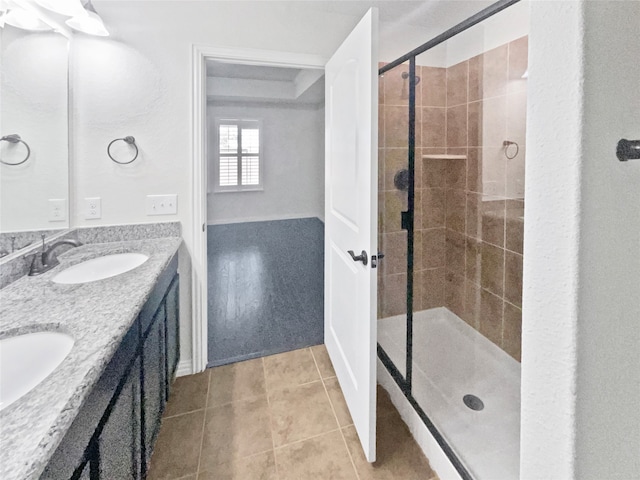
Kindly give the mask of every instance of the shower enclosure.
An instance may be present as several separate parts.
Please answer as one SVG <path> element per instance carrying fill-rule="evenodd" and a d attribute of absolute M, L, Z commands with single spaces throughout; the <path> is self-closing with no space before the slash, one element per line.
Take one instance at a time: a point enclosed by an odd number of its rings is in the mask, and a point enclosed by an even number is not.
<path fill-rule="evenodd" d="M 521 311 L 524 207 L 524 182 L 528 20 L 525 2 L 501 1 L 398 60 L 380 65 L 379 243 L 383 255 L 378 278 L 378 355 L 463 478 L 483 480 L 513 479 L 519 477 Z"/>

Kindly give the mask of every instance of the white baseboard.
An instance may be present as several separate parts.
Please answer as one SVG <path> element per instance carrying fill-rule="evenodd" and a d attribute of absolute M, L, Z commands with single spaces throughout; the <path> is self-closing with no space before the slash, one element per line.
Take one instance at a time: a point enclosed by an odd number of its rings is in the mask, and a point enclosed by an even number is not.
<path fill-rule="evenodd" d="M 191 359 L 180 360 L 177 366 L 176 373 L 176 377 L 186 376 L 187 375 L 191 375 L 193 372 L 192 363 Z"/>
<path fill-rule="evenodd" d="M 377 363 L 377 378 L 378 382 L 389 394 L 392 402 L 409 428 L 412 435 L 429 461 L 431 467 L 441 480 L 462 480 L 460 475 L 419 416 L 402 392 L 382 362 L 378 358 Z"/>
<path fill-rule="evenodd" d="M 270 221 L 300 219 L 311 218 L 319 218 L 324 224 L 324 219 L 316 213 L 310 213 L 306 214 L 302 213 L 296 214 L 274 215 L 268 215 L 256 217 L 238 217 L 223 219 L 209 219 L 206 225 L 217 225 L 241 223 L 246 223 L 268 221 Z"/>

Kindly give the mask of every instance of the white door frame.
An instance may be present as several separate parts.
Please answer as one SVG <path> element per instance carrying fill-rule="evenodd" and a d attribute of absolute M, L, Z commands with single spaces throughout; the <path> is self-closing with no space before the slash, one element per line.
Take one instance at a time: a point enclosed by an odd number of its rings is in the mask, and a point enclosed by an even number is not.
<path fill-rule="evenodd" d="M 206 370 L 208 359 L 208 347 L 207 256 L 207 150 L 205 130 L 206 126 L 206 105 L 207 101 L 206 82 L 206 59 L 213 59 L 232 63 L 278 67 L 324 69 L 327 59 L 321 56 L 268 50 L 218 47 L 193 44 L 191 60 L 192 68 L 192 107 L 193 161 L 191 185 L 191 206 L 192 210 L 191 225 L 192 244 L 191 259 L 191 271 L 192 343 L 192 374 Z"/>

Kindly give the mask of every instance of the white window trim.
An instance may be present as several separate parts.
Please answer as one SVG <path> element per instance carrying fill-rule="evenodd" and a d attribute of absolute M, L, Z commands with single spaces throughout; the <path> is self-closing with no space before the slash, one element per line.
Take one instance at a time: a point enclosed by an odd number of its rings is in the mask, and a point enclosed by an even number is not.
<path fill-rule="evenodd" d="M 262 119 L 254 118 L 232 118 L 228 117 L 215 117 L 215 128 L 213 134 L 213 165 L 211 165 L 213 176 L 213 184 L 212 189 L 213 193 L 231 193 L 257 191 L 264 191 L 264 147 L 263 123 Z M 244 122 L 248 123 L 257 124 L 259 131 L 259 151 L 258 155 L 259 159 L 259 183 L 256 185 L 246 185 L 221 186 L 219 180 L 219 166 L 220 162 L 219 139 L 219 126 L 225 122 L 233 122 L 240 125 Z M 241 179 L 241 162 L 238 163 L 238 178 Z"/>

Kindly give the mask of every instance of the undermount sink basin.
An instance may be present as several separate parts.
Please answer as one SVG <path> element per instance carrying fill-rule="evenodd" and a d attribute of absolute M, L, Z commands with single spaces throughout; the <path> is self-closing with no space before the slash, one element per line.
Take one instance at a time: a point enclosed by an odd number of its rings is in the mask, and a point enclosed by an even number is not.
<path fill-rule="evenodd" d="M 4 409 L 30 391 L 51 374 L 62 362 L 67 356 L 73 347 L 74 341 L 72 337 L 66 334 L 57 332 L 36 332 L 0 339 L 0 410 Z"/>
<path fill-rule="evenodd" d="M 112 277 L 129 271 L 143 264 L 149 257 L 146 255 L 138 253 L 124 253 L 118 254 L 107 255 L 89 260 L 70 267 L 57 274 L 51 281 L 62 284 L 79 284 L 92 282 Z"/>

